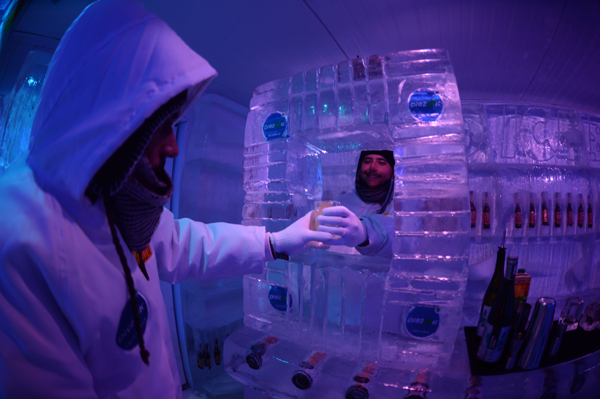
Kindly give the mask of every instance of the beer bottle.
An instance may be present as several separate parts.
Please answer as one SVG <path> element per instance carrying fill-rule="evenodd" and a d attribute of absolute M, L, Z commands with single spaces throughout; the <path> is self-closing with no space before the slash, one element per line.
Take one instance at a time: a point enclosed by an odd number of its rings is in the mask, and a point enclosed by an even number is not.
<path fill-rule="evenodd" d="M 215 339 L 214 350 L 213 348 L 213 353 L 215 364 L 216 365 L 220 365 L 221 361 L 221 354 L 218 343 L 218 339 Z"/>
<path fill-rule="evenodd" d="M 567 225 L 568 227 L 572 227 L 573 225 L 573 211 L 571 201 L 571 193 L 567 193 L 568 197 L 567 214 Z"/>
<path fill-rule="evenodd" d="M 364 399 L 369 398 L 369 392 L 366 386 L 373 378 L 375 372 L 376 364 L 367 362 L 363 362 L 353 378 L 353 383 L 346 391 L 345 395 L 345 399 Z"/>
<path fill-rule="evenodd" d="M 489 201 L 487 192 L 485 192 L 485 202 L 483 212 L 483 228 L 486 229 L 490 229 L 491 223 L 491 219 Z"/>
<path fill-rule="evenodd" d="M 204 360 L 204 356 L 202 346 L 202 342 L 199 347 L 197 364 L 198 368 L 203 369 L 205 368 Z"/>
<path fill-rule="evenodd" d="M 589 195 L 588 196 L 588 211 L 587 209 L 588 217 L 588 226 L 587 224 L 588 229 L 591 229 L 593 226 L 593 216 L 591 203 L 591 199 Z"/>
<path fill-rule="evenodd" d="M 584 212 L 583 205 L 582 200 L 583 202 L 582 196 L 580 193 L 579 198 L 578 217 L 578 226 L 579 228 L 583 228 L 584 224 Z"/>
<path fill-rule="evenodd" d="M 556 228 L 560 228 L 561 224 L 561 213 L 559 193 L 555 193 L 555 200 L 554 221 L 554 227 Z"/>
<path fill-rule="evenodd" d="M 470 202 L 471 222 L 471 228 L 475 228 L 476 226 L 476 209 L 474 203 L 473 195 L 473 191 L 470 191 Z"/>
<path fill-rule="evenodd" d="M 521 207 L 520 207 L 518 194 L 515 194 L 515 204 L 516 202 L 515 211 L 515 228 L 522 228 L 522 214 Z"/>
<path fill-rule="evenodd" d="M 204 361 L 206 368 L 207 366 L 209 370 L 210 369 L 212 368 L 212 364 L 209 349 L 208 344 L 205 344 L 204 355 Z"/>
<path fill-rule="evenodd" d="M 549 221 L 547 205 L 546 202 L 545 195 L 546 194 L 542 193 L 542 206 L 541 204 L 542 210 L 542 224 L 543 226 L 547 226 L 549 225 Z"/>
<path fill-rule="evenodd" d="M 292 382 L 298 389 L 305 390 L 311 387 L 315 376 L 317 372 L 316 368 L 319 363 L 325 358 L 326 354 L 323 352 L 317 351 L 313 351 L 311 354 L 300 362 L 299 365 L 302 369 L 295 372 L 292 377 Z"/>
<path fill-rule="evenodd" d="M 263 360 L 262 358 L 265 353 L 270 346 L 276 344 L 279 340 L 279 338 L 272 336 L 268 336 L 263 339 L 253 344 L 247 352 L 246 355 L 246 361 L 249 367 L 255 370 L 257 370 L 261 368 L 263 364 Z"/>
<path fill-rule="evenodd" d="M 404 399 L 426 399 L 427 392 L 431 392 L 427 383 L 428 378 L 428 372 L 420 372 L 416 377 L 415 381 L 408 386 L 404 386 L 403 389 L 407 389 L 408 393 L 404 397 Z"/>
<path fill-rule="evenodd" d="M 534 228 L 536 223 L 535 207 L 534 204 L 533 194 L 530 194 L 530 202 L 529 221 L 529 228 Z"/>

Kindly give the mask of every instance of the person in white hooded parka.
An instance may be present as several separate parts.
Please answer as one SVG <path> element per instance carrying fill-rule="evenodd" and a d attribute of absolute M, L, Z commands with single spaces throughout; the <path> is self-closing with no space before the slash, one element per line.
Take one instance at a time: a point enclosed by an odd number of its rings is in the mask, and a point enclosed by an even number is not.
<path fill-rule="evenodd" d="M 216 75 L 215 69 L 187 46 L 166 24 L 133 0 L 102 0 L 89 6 L 68 30 L 57 49 L 48 72 L 32 130 L 32 143 L 28 156 L 14 163 L 0 178 L 0 398 L 161 398 L 182 398 L 182 394 L 159 279 L 175 284 L 189 277 L 197 280 L 261 272 L 265 261 L 301 252 L 310 242 L 331 240 L 331 234 L 308 230 L 309 214 L 281 232 L 267 234 L 263 228 L 217 223 L 208 225 L 186 219 L 175 220 L 172 213 L 163 208 L 172 191 L 172 182 L 162 168 L 166 158 L 178 155 L 172 127 Z"/>

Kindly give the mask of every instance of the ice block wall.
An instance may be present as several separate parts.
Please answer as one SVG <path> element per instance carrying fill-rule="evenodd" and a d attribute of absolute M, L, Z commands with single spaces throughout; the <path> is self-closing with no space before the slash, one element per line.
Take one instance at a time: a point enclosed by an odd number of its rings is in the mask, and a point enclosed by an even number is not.
<path fill-rule="evenodd" d="M 313 200 L 332 199 L 352 189 L 360 150 L 393 149 L 396 161 L 394 200 L 394 254 L 392 259 L 313 250 L 287 261 L 269 262 L 263 274 L 244 277 L 244 327 L 226 341 L 227 371 L 259 397 L 344 397 L 364 371 L 374 369 L 362 386 L 376 398 L 402 398 L 425 369 L 431 398 L 557 397 L 590 397 L 600 388 L 600 356 L 596 353 L 545 369 L 498 376 L 472 377 L 462 327 L 477 325 L 482 298 L 493 273 L 497 248 L 505 231 L 507 254 L 519 256 L 519 266 L 533 276 L 527 301 L 533 305 L 539 296 L 555 297 L 558 317 L 567 297 L 580 296 L 587 304 L 600 301 L 598 170 L 600 166 L 600 117 L 544 105 L 461 103 L 446 52 L 427 50 L 358 59 L 306 72 L 261 86 L 256 90 L 246 128 L 244 168 L 245 201 L 243 223 L 278 231 L 309 210 Z M 293 379 L 300 371 L 309 375 L 312 386 L 300 388 Z M 262 359 L 250 368 L 247 355 Z M 517 216 L 517 202 L 521 211 L 521 224 Z"/>
<path fill-rule="evenodd" d="M 270 262 L 262 276 L 245 276 L 245 325 L 339 355 L 381 362 L 394 367 L 419 364 L 434 368 L 447 367 L 460 324 L 463 294 L 466 285 L 469 242 L 469 214 L 467 158 L 459 95 L 448 54 L 443 50 L 420 50 L 352 60 L 302 73 L 258 87 L 252 100 L 246 128 L 244 170 L 245 202 L 242 222 L 249 225 L 265 225 L 269 231 L 279 230 L 311 209 L 313 201 L 326 197 L 332 199 L 353 189 L 357 158 L 362 150 L 392 149 L 396 160 L 394 206 L 393 259 L 318 251 L 311 251 L 288 262 Z"/>

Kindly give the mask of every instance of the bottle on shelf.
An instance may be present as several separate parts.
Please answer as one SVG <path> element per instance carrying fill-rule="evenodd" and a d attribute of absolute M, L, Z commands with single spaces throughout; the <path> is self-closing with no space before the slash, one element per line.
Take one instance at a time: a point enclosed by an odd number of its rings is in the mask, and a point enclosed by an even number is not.
<path fill-rule="evenodd" d="M 213 348 L 213 353 L 215 364 L 216 365 L 220 365 L 221 361 L 221 353 L 219 347 L 218 339 L 215 339 L 214 350 Z"/>
<path fill-rule="evenodd" d="M 476 226 L 476 209 L 474 203 L 474 197 L 473 191 L 470 191 L 470 206 L 471 224 L 471 228 L 475 228 Z"/>
<path fill-rule="evenodd" d="M 536 218 L 534 202 L 534 197 L 532 192 L 530 195 L 530 201 L 529 220 L 529 228 L 534 228 L 536 223 Z"/>
<path fill-rule="evenodd" d="M 317 365 L 325 358 L 326 354 L 323 352 L 318 351 L 314 351 L 311 353 L 298 364 L 303 370 L 298 370 L 293 374 L 292 379 L 292 383 L 299 389 L 304 390 L 309 388 L 312 386 L 313 380 L 317 372 Z"/>
<path fill-rule="evenodd" d="M 583 228 L 584 224 L 584 215 L 583 202 L 583 198 L 581 194 L 579 196 L 578 219 L 578 226 L 579 228 Z"/>
<path fill-rule="evenodd" d="M 505 277 L 502 282 L 502 287 L 494 302 L 487 319 L 482 339 L 477 352 L 477 357 L 485 362 L 492 363 L 499 361 L 501 358 L 511 333 L 515 311 L 514 306 L 515 301 L 514 284 L 518 261 L 518 257 L 514 256 L 508 256 L 507 260 Z"/>
<path fill-rule="evenodd" d="M 203 347 L 202 343 L 200 343 L 199 347 L 197 363 L 198 368 L 203 369 L 205 368 L 204 358 Z"/>
<path fill-rule="evenodd" d="M 573 225 L 573 211 L 571 201 L 571 193 L 568 193 L 567 196 L 568 196 L 567 215 L 567 225 L 568 227 L 572 227 Z"/>
<path fill-rule="evenodd" d="M 590 229 L 593 227 L 593 214 L 592 210 L 591 199 L 589 195 L 588 196 L 588 208 L 587 212 L 588 216 L 588 222 L 587 226 L 589 230 Z"/>
<path fill-rule="evenodd" d="M 266 352 L 269 347 L 275 344 L 279 341 L 279 338 L 272 336 L 268 336 L 259 341 L 254 343 L 246 353 L 246 361 L 249 367 L 255 370 L 259 370 L 263 364 L 263 356 Z"/>
<path fill-rule="evenodd" d="M 376 364 L 368 362 L 363 362 L 360 366 L 353 378 L 353 382 L 351 386 L 346 390 L 345 395 L 345 399 L 365 399 L 369 398 L 369 391 L 367 385 L 372 381 L 376 368 Z"/>
<path fill-rule="evenodd" d="M 483 228 L 486 229 L 490 229 L 491 225 L 491 213 L 489 203 L 488 192 L 485 192 L 485 200 L 483 212 Z"/>
<path fill-rule="evenodd" d="M 522 214 L 521 207 L 520 207 L 518 194 L 519 193 L 515 194 L 515 228 L 522 228 Z"/>
<path fill-rule="evenodd" d="M 204 361 L 205 365 L 209 370 L 212 368 L 212 364 L 209 349 L 208 344 L 205 344 L 205 348 L 203 353 L 204 357 Z"/>
<path fill-rule="evenodd" d="M 477 335 L 481 337 L 484 332 L 487 319 L 489 317 L 489 313 L 501 288 L 504 272 L 504 266 L 506 254 L 505 239 L 506 231 L 504 233 L 501 245 L 498 249 L 496 263 L 494 273 L 485 293 L 480 312 L 480 316 L 477 328 Z"/>
<path fill-rule="evenodd" d="M 547 226 L 549 225 L 549 221 L 548 210 L 546 202 L 545 193 L 542 193 L 542 202 L 541 206 L 542 212 L 542 224 L 543 226 Z"/>
<path fill-rule="evenodd" d="M 560 228 L 561 224 L 561 215 L 560 200 L 559 193 L 555 193 L 555 200 L 554 221 L 554 227 L 556 228 Z"/>

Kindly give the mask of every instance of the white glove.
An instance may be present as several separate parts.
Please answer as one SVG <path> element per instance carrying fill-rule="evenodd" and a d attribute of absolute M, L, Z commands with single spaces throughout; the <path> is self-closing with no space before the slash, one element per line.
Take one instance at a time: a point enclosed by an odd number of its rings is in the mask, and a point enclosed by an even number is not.
<path fill-rule="evenodd" d="M 333 238 L 330 233 L 310 230 L 309 227 L 312 211 L 311 211 L 288 227 L 281 231 L 275 233 L 271 233 L 271 242 L 275 252 L 282 253 L 289 255 L 296 255 L 311 247 L 316 248 L 329 248 L 321 243 L 324 241 L 328 241 Z"/>
<path fill-rule="evenodd" d="M 366 229 L 362 221 L 352 212 L 343 206 L 336 206 L 323 209 L 322 214 L 316 218 L 319 223 L 318 230 L 336 235 L 340 237 L 327 242 L 327 244 L 342 245 L 353 247 L 357 246 L 365 242 L 368 238 Z"/>

